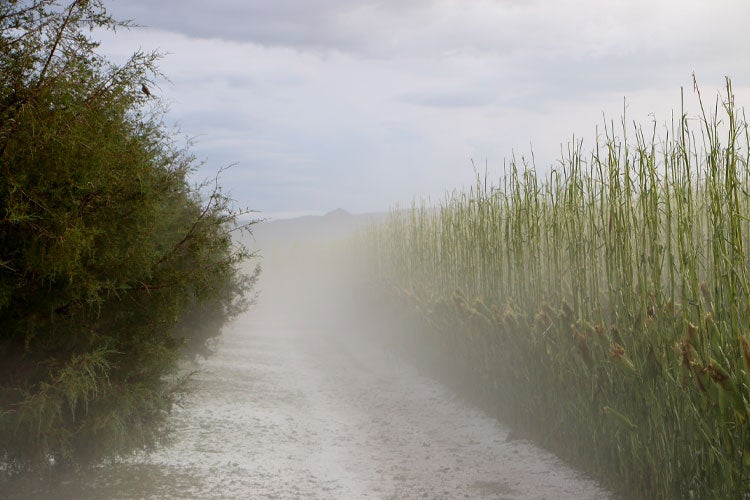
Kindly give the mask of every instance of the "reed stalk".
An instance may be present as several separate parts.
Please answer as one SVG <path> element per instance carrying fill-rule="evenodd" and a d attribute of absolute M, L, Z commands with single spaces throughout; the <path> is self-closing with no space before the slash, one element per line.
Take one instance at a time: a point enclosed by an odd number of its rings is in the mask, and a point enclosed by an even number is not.
<path fill-rule="evenodd" d="M 695 95 L 700 105 L 700 116 L 688 118 L 681 103 L 680 113 L 664 131 L 635 124 L 607 122 L 591 153 L 584 153 L 582 141 L 574 139 L 559 162 L 544 175 L 537 171 L 532 160 L 512 158 L 496 184 L 480 178 L 470 191 L 452 193 L 436 208 L 415 204 L 411 210 L 393 212 L 385 224 L 372 228 L 366 238 L 373 275 L 397 294 L 399 303 L 417 307 L 424 322 L 423 335 L 440 338 L 444 360 L 454 364 L 477 395 L 514 425 L 526 426 L 537 439 L 633 496 L 656 498 L 740 498 L 750 496 L 750 283 L 748 255 L 750 232 L 750 143 L 747 120 L 735 102 L 729 78 L 724 92 L 709 110 L 695 86 Z"/>

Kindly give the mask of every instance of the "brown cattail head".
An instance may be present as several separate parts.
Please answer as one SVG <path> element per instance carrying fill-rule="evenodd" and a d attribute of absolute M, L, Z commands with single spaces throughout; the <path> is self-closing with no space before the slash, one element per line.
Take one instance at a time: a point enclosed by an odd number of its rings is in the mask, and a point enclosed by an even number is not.
<path fill-rule="evenodd" d="M 577 349 L 581 357 L 586 365 L 591 368 L 593 364 L 593 358 L 587 343 L 585 336 L 578 332 L 573 326 L 574 332 L 574 342 Z"/>
<path fill-rule="evenodd" d="M 648 320 L 653 320 L 655 316 L 655 307 L 654 309 L 655 301 L 654 295 L 652 292 L 650 295 L 650 303 L 647 309 L 647 316 Z"/>
<path fill-rule="evenodd" d="M 720 366 L 712 361 L 704 369 L 713 380 L 723 388 L 727 388 L 727 381 L 729 380 L 729 376 L 725 370 Z"/>
<path fill-rule="evenodd" d="M 711 301 L 711 295 L 708 284 L 704 281 L 702 281 L 699 286 L 702 294 L 705 300 L 709 302 Z"/>
<path fill-rule="evenodd" d="M 693 361 L 692 351 L 692 347 L 690 341 L 688 337 L 682 337 L 681 341 L 677 345 L 676 343 L 676 348 L 681 355 L 681 362 L 683 367 L 689 370 L 691 366 L 691 362 Z"/>
<path fill-rule="evenodd" d="M 691 322 L 688 322 L 687 329 L 689 343 L 695 343 L 699 329 L 699 327 Z"/>
<path fill-rule="evenodd" d="M 746 370 L 750 373 L 750 343 L 743 335 L 739 335 L 739 340 L 743 358 Z"/>
<path fill-rule="evenodd" d="M 551 319 L 548 315 L 545 310 L 540 310 L 542 311 L 538 312 L 535 318 L 535 321 L 538 327 L 545 329 L 549 327 L 552 323 Z"/>
<path fill-rule="evenodd" d="M 622 359 L 625 355 L 625 350 L 623 346 L 616 342 L 614 342 L 610 347 L 610 357 L 614 359 Z"/>

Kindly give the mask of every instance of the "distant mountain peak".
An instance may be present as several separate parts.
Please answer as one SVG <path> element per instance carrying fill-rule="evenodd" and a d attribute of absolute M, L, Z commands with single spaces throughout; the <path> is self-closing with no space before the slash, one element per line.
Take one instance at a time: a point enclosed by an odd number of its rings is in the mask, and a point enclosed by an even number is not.
<path fill-rule="evenodd" d="M 325 214 L 325 217 L 350 217 L 351 215 L 350 213 L 343 209 L 339 208 Z"/>

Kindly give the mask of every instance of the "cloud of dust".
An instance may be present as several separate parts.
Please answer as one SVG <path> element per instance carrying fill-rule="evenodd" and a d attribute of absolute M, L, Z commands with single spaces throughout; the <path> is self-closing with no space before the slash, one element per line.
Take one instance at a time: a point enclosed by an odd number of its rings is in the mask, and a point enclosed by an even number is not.
<path fill-rule="evenodd" d="M 256 249 L 261 257 L 262 274 L 257 287 L 258 295 L 257 303 L 248 314 L 254 315 L 254 322 L 270 326 L 293 327 L 312 331 L 325 330 L 328 334 L 335 330 L 348 335 L 352 329 L 370 329 L 374 313 L 367 299 L 368 277 L 360 257 L 352 252 L 352 240 L 370 224 L 382 219 L 383 214 L 354 215 L 338 210 L 322 216 L 309 216 L 292 219 L 266 222 L 257 225 L 251 240 L 244 242 L 252 249 Z"/>
<path fill-rule="evenodd" d="M 322 216 L 309 216 L 263 223 L 255 226 L 253 237 L 245 241 L 250 249 L 257 250 L 261 258 L 262 273 L 256 289 L 258 293 L 257 303 L 246 313 L 248 321 L 256 328 L 270 329 L 282 333 L 291 329 L 296 333 L 314 337 L 314 341 L 332 343 L 344 350 L 382 349 L 405 360 L 419 369 L 460 389 L 462 375 L 451 359 L 446 358 L 440 336 L 424 334 L 429 325 L 414 306 L 387 292 L 375 275 L 363 245 L 368 226 L 384 222 L 387 214 L 352 215 L 338 210 Z"/>

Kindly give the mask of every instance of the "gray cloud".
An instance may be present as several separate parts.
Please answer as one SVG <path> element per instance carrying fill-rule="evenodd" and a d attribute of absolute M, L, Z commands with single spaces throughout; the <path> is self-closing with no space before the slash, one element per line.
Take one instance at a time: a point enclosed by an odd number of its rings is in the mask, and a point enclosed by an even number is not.
<path fill-rule="evenodd" d="M 679 85 L 689 86 L 693 70 L 707 89 L 721 87 L 723 75 L 733 75 L 739 99 L 750 85 L 750 61 L 743 35 L 750 10 L 747 0 L 614 0 L 605 4 L 596 0 L 365 0 L 353 2 L 346 0 L 182 0 L 107 0 L 113 14 L 150 27 L 104 38 L 103 50 L 120 57 L 140 47 L 168 52 L 161 67 L 174 83 L 160 82 L 159 95 L 172 102 L 170 118 L 180 123 L 184 134 L 196 138 L 196 154 L 208 161 L 200 176 L 237 161 L 238 166 L 225 173 L 225 181 L 242 204 L 265 210 L 328 210 L 342 206 L 352 211 L 382 209 L 394 203 L 408 204 L 414 194 L 439 198 L 445 190 L 472 182 L 471 158 L 498 169 L 512 151 L 524 152 L 532 142 L 540 162 L 554 161 L 561 144 L 575 133 L 590 136 L 604 109 L 616 120 L 625 96 L 640 115 L 679 105 Z"/>
<path fill-rule="evenodd" d="M 468 89 L 464 90 L 457 89 L 452 91 L 423 91 L 407 94 L 402 97 L 404 102 L 422 106 L 442 108 L 479 107 L 490 106 L 495 102 L 495 98 L 484 91 Z"/>
<path fill-rule="evenodd" d="M 337 26 L 339 19 L 345 18 L 356 3 L 337 0 L 308 0 L 301 2 L 295 0 L 253 1 L 219 0 L 162 0 L 158 2 L 135 1 L 112 2 L 110 10 L 119 18 L 130 19 L 148 27 L 184 34 L 191 37 L 220 39 L 272 45 L 295 46 L 309 48 L 333 48 L 352 44 L 353 40 Z"/>
<path fill-rule="evenodd" d="M 665 54 L 708 51 L 715 57 L 723 54 L 713 52 L 717 46 L 734 54 L 744 52 L 744 46 L 735 44 L 750 14 L 750 4 L 742 0 L 725 0 L 708 3 L 702 0 L 662 1 L 634 0 L 603 3 L 590 0 L 565 0 L 550 2 L 519 0 L 328 0 L 252 0 L 248 1 L 228 0 L 110 0 L 110 9 L 117 17 L 130 18 L 149 27 L 197 37 L 311 49 L 326 49 L 396 56 L 400 54 L 440 55 L 450 51 L 472 49 L 499 55 L 540 51 L 562 55 L 598 54 L 649 49 Z M 709 29 L 712 22 L 720 23 L 721 30 Z"/>

